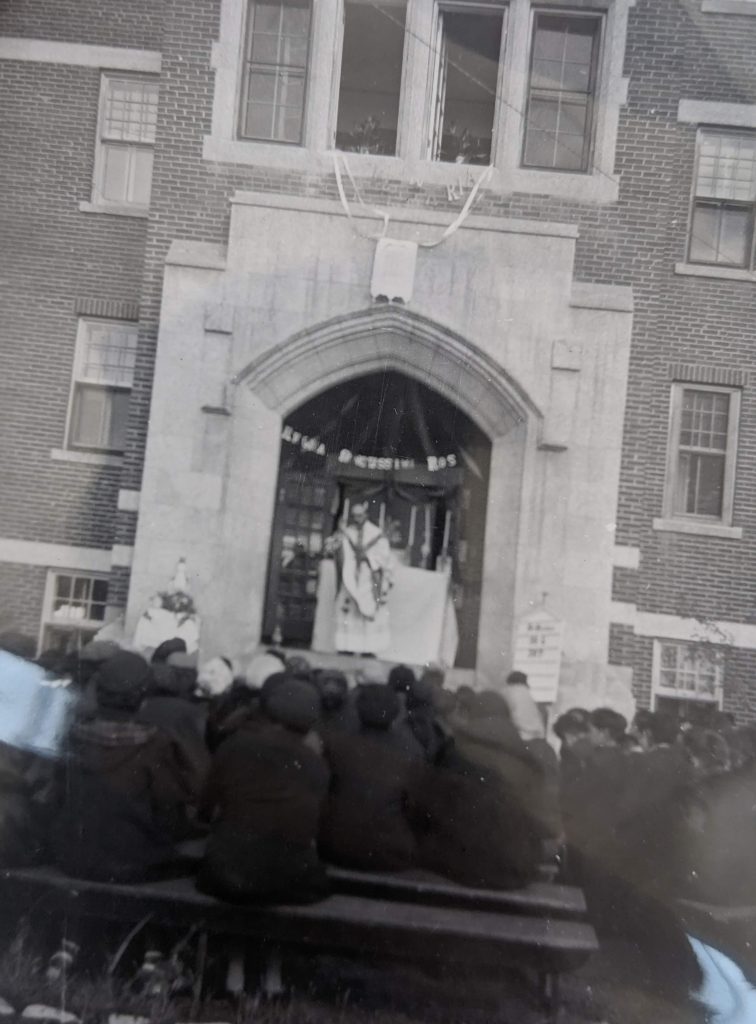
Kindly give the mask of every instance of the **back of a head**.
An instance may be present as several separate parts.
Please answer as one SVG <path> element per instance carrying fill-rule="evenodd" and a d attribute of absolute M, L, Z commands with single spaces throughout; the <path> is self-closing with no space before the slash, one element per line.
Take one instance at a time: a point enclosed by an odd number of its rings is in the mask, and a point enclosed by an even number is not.
<path fill-rule="evenodd" d="M 584 708 L 573 708 L 559 716 L 553 726 L 553 731 L 562 743 L 569 747 L 571 743 L 587 737 L 589 732 L 590 713 Z"/>
<path fill-rule="evenodd" d="M 182 638 L 174 637 L 160 643 L 154 650 L 150 661 L 154 664 L 167 662 L 171 654 L 178 653 L 186 653 L 187 649 L 186 643 Z"/>
<path fill-rule="evenodd" d="M 100 709 L 127 712 L 136 712 L 150 688 L 152 683 L 152 674 L 149 665 L 141 656 L 132 652 L 121 650 L 100 666 L 94 676 L 97 702 Z"/>
<path fill-rule="evenodd" d="M 609 737 L 614 743 L 621 743 L 627 728 L 627 721 L 624 716 L 610 708 L 600 707 L 590 713 L 589 718 L 590 726 Z"/>
<path fill-rule="evenodd" d="M 709 776 L 723 773 L 729 770 L 731 765 L 730 750 L 725 736 L 715 730 L 694 726 L 683 733 L 683 747 L 694 768 L 703 776 Z"/>
<path fill-rule="evenodd" d="M 298 655 L 292 655 L 286 659 L 285 666 L 286 672 L 289 677 L 304 680 L 311 680 L 313 676 L 313 672 L 311 664 L 305 657 Z"/>
<path fill-rule="evenodd" d="M 244 673 L 244 677 L 251 688 L 262 688 L 268 678 L 274 675 L 283 673 L 285 669 L 284 660 L 277 654 L 263 652 L 255 655 L 249 663 Z"/>
<path fill-rule="evenodd" d="M 679 721 L 673 715 L 662 712 L 653 712 L 653 717 L 648 723 L 646 729 L 655 745 L 666 745 L 670 746 L 675 744 L 680 733 Z"/>
<path fill-rule="evenodd" d="M 400 712 L 400 702 L 397 693 L 387 685 L 379 683 L 366 683 L 360 685 L 357 691 L 356 702 L 356 708 L 358 716 L 363 727 L 370 729 L 388 730 Z"/>
<path fill-rule="evenodd" d="M 440 667 L 432 665 L 424 669 L 421 678 L 424 684 L 435 689 L 439 689 L 443 687 L 445 682 L 445 673 Z"/>
<path fill-rule="evenodd" d="M 388 677 L 388 687 L 398 693 L 408 693 L 416 681 L 416 676 L 412 669 L 405 665 L 401 664 L 393 667 L 390 671 Z"/>
<path fill-rule="evenodd" d="M 511 718 L 508 705 L 502 695 L 493 690 L 484 690 L 474 695 L 474 699 L 469 703 L 468 714 L 470 718 Z"/>
<path fill-rule="evenodd" d="M 408 711 L 416 710 L 425 707 L 429 708 L 434 706 L 434 699 L 438 688 L 434 683 L 430 681 L 424 672 L 420 679 L 416 679 L 407 692 L 406 697 L 406 706 Z"/>
<path fill-rule="evenodd" d="M 336 711 L 344 705 L 348 691 L 348 682 L 345 674 L 337 670 L 322 670 L 314 675 L 314 683 L 319 693 L 323 710 L 330 712 Z"/>
<path fill-rule="evenodd" d="M 509 686 L 527 686 L 527 676 L 524 672 L 517 670 L 512 670 L 506 678 L 506 684 Z"/>
<path fill-rule="evenodd" d="M 281 673 L 269 677 L 262 688 L 260 696 L 260 706 L 265 715 L 272 721 L 296 733 L 305 734 L 316 724 L 320 715 L 320 695 L 312 683 Z"/>

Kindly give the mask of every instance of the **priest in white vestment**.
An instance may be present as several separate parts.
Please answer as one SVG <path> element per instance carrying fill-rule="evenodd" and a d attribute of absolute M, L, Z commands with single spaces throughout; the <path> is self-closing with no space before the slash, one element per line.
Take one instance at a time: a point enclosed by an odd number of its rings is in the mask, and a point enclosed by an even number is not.
<path fill-rule="evenodd" d="M 389 646 L 391 638 L 387 596 L 393 584 L 393 556 L 388 539 L 381 529 L 368 519 L 368 502 L 357 502 L 351 507 L 350 524 L 340 529 L 335 539 L 335 550 L 338 584 L 336 607 L 335 647 L 339 652 L 379 655 Z"/>

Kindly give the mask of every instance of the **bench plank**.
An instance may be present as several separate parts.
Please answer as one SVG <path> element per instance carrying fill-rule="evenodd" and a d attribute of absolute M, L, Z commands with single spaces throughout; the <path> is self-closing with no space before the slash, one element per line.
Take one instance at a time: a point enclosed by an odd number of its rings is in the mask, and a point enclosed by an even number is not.
<path fill-rule="evenodd" d="M 527 916 L 552 916 L 571 920 L 584 917 L 587 911 L 584 895 L 579 888 L 537 881 L 517 890 L 484 890 L 459 885 L 437 876 L 421 877 L 411 872 L 388 874 L 358 871 L 329 867 L 328 876 L 337 892 L 376 898 L 394 899 L 412 903 L 518 913 Z"/>
<path fill-rule="evenodd" d="M 349 895 L 333 895 L 313 905 L 254 906 L 225 903 L 197 891 L 191 879 L 185 878 L 134 885 L 123 885 L 75 880 L 49 869 L 3 870 L 0 881 L 6 903 L 22 909 L 34 900 L 40 912 L 45 905 L 49 911 L 133 922 L 149 914 L 155 922 L 175 926 L 201 922 L 208 931 L 256 938 L 260 941 L 386 955 L 411 955 L 419 959 L 434 960 L 445 957 L 500 965 L 509 961 L 528 964 L 542 973 L 576 968 L 599 948 L 593 928 L 586 923 L 509 915 L 476 910 L 400 903 Z"/>

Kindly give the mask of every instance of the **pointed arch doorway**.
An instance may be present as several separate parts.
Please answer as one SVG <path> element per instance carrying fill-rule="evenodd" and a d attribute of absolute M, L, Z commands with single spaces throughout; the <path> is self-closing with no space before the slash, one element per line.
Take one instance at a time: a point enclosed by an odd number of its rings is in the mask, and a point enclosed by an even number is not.
<path fill-rule="evenodd" d="M 488 436 L 455 404 L 415 378 L 392 370 L 365 374 L 328 388 L 289 413 L 284 422 L 269 563 L 263 630 L 264 640 L 308 648 L 312 645 L 318 595 L 319 568 L 327 540 L 347 516 L 351 502 L 368 500 L 371 520 L 382 527 L 389 540 L 397 563 L 408 567 L 449 572 L 459 637 L 455 666 L 474 669 L 477 649 L 491 446 Z"/>

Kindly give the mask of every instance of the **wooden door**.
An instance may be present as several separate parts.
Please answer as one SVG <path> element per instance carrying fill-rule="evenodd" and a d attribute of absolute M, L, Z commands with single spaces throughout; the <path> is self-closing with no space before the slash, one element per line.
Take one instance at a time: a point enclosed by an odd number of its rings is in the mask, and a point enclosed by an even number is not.
<path fill-rule="evenodd" d="M 282 470 L 280 474 L 270 559 L 264 630 L 264 638 L 270 643 L 279 630 L 281 641 L 286 644 L 309 646 L 311 641 L 317 598 L 318 568 L 325 540 L 333 531 L 333 517 L 331 506 L 335 482 L 326 474 L 304 473 L 300 471 Z"/>

